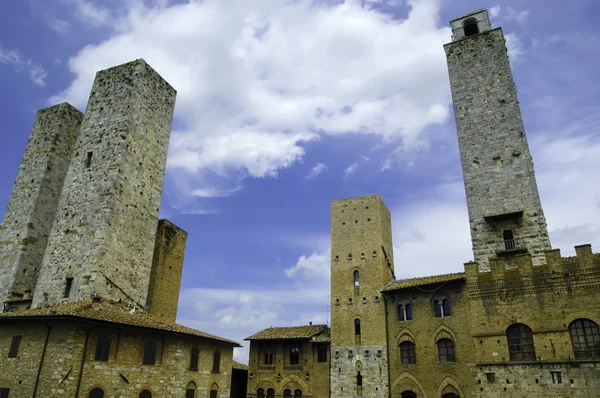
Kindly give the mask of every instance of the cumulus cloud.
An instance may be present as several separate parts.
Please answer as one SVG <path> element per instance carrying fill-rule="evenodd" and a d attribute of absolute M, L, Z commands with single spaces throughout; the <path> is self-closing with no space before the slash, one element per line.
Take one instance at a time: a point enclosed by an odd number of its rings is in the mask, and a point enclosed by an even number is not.
<path fill-rule="evenodd" d="M 317 163 L 311 170 L 309 174 L 305 177 L 307 179 L 311 179 L 326 171 L 327 170 L 327 166 L 325 164 L 321 163 Z"/>
<path fill-rule="evenodd" d="M 524 53 L 524 45 L 520 38 L 514 33 L 507 33 L 505 35 L 507 51 L 511 62 L 518 62 L 522 57 Z"/>
<path fill-rule="evenodd" d="M 17 71 L 25 70 L 28 74 L 30 80 L 35 84 L 42 87 L 46 86 L 45 79 L 47 74 L 44 68 L 40 64 L 36 63 L 30 59 L 23 56 L 19 50 L 20 49 L 14 49 L 10 50 L 5 48 L 0 45 L 0 63 L 10 65 Z"/>
<path fill-rule="evenodd" d="M 145 6 L 139 2 L 117 15 L 107 12 L 96 3 L 82 2 L 75 11 L 79 17 L 93 18 L 91 24 L 116 26 L 111 37 L 101 43 L 87 46 L 69 60 L 68 65 L 75 78 L 68 88 L 51 98 L 51 102 L 69 101 L 83 108 L 96 71 L 137 58 L 144 58 L 178 90 L 176 118 L 181 128 L 173 134 L 168 164 L 171 170 L 194 177 L 206 169 L 225 175 L 234 171 L 252 177 L 276 177 L 279 169 L 290 167 L 304 156 L 303 144 L 323 134 L 339 135 L 349 133 L 376 134 L 388 142 L 401 142 L 408 149 L 428 125 L 441 123 L 448 119 L 450 99 L 445 59 L 441 44 L 451 36 L 449 28 L 438 28 L 439 0 L 409 0 L 410 12 L 405 20 L 393 20 L 390 15 L 363 7 L 356 1 L 337 2 L 328 5 L 308 0 L 289 2 L 266 0 L 243 2 L 231 0 L 209 0 L 161 7 Z M 96 13 L 90 4 L 101 8 Z"/>
<path fill-rule="evenodd" d="M 522 24 L 522 23 L 526 22 L 529 16 L 529 10 L 518 10 L 512 7 L 503 8 L 498 4 L 489 9 L 489 13 L 491 18 L 496 18 L 501 20 L 510 21 L 515 21 Z"/>

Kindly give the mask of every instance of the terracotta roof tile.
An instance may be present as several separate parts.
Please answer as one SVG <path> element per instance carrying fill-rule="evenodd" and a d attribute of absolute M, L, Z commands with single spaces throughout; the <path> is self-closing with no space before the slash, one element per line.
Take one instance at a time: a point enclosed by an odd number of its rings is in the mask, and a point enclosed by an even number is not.
<path fill-rule="evenodd" d="M 330 330 L 328 327 L 326 330 L 321 333 L 317 335 L 312 337 L 311 341 L 315 343 L 323 343 L 330 342 L 331 340 Z"/>
<path fill-rule="evenodd" d="M 455 273 L 448 274 L 414 278 L 407 279 L 403 279 L 395 280 L 389 283 L 383 290 L 385 292 L 401 289 L 418 286 L 431 284 L 438 283 L 442 283 L 457 280 L 465 279 L 465 272 Z"/>
<path fill-rule="evenodd" d="M 233 361 L 233 368 L 236 369 L 248 370 L 248 366 L 240 363 L 236 361 Z"/>
<path fill-rule="evenodd" d="M 157 316 L 138 310 L 132 312 L 129 308 L 106 301 L 95 302 L 91 300 L 55 305 L 54 306 L 23 310 L 12 312 L 0 313 L 0 319 L 5 318 L 13 319 L 18 318 L 70 317 L 91 320 L 104 321 L 124 325 L 151 329 L 206 338 L 238 346 L 240 346 L 238 342 L 210 334 L 174 323 Z"/>
<path fill-rule="evenodd" d="M 257 340 L 280 339 L 309 339 L 322 333 L 329 330 L 328 325 L 307 325 L 303 326 L 281 327 L 271 327 L 257 333 L 245 339 L 246 340 Z"/>

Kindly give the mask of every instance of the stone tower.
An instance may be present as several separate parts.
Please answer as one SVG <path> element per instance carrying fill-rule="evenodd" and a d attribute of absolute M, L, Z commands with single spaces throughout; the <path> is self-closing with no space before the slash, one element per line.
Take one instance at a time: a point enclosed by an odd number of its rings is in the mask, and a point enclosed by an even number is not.
<path fill-rule="evenodd" d="M 378 194 L 332 202 L 331 209 L 331 392 L 331 398 L 343 398 L 361 396 L 368 398 L 388 396 L 389 385 L 386 337 L 385 304 L 380 292 L 394 278 L 393 267 L 393 250 L 390 213 Z"/>
<path fill-rule="evenodd" d="M 39 110 L 34 123 L 0 229 L 0 296 L 5 310 L 27 308 L 31 303 L 51 227 L 67 169 L 69 165 L 71 153 L 78 135 L 83 114 L 67 103 Z"/>
<path fill-rule="evenodd" d="M 452 20 L 453 41 L 444 46 L 447 58 L 467 201 L 474 259 L 480 266 L 481 271 L 489 271 L 489 259 L 498 256 L 504 257 L 509 266 L 514 266 L 514 253 L 531 252 L 534 266 L 544 264 L 544 250 L 551 248 L 534 172 L 504 38 L 501 28 L 492 29 L 486 9 L 482 9 Z"/>
<path fill-rule="evenodd" d="M 33 307 L 46 306 L 68 301 L 78 301 L 96 297 L 119 300 L 144 308 L 148 291 L 165 167 L 176 93 L 143 59 L 97 72 L 59 201 L 33 300 Z"/>

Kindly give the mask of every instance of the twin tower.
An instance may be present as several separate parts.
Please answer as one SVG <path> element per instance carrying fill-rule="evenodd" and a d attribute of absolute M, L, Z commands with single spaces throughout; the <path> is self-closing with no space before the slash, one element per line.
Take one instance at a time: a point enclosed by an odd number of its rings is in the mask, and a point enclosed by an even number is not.
<path fill-rule="evenodd" d="M 142 59 L 98 72 L 90 95 L 85 114 L 65 103 L 38 111 L 0 229 L 0 298 L 6 311 L 100 298 L 123 302 L 139 308 L 153 309 L 157 313 L 174 318 L 176 312 L 186 233 L 169 222 L 158 219 L 176 91 Z"/>

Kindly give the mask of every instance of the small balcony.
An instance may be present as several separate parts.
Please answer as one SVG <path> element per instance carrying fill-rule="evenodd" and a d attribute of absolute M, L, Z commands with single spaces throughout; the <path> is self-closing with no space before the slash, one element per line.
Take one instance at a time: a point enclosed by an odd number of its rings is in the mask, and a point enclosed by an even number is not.
<path fill-rule="evenodd" d="M 499 242 L 496 248 L 496 255 L 500 256 L 503 255 L 507 255 L 519 253 L 526 253 L 527 249 L 525 243 L 522 239 L 506 239 L 500 242 Z"/>

